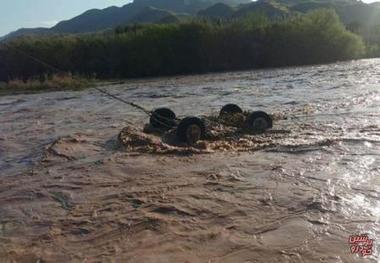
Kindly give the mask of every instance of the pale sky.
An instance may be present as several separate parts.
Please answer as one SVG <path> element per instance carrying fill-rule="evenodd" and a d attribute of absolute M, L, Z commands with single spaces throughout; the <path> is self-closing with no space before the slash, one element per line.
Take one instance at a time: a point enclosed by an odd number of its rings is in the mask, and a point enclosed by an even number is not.
<path fill-rule="evenodd" d="M 121 6 L 133 0 L 0 0 L 0 37 L 10 32 L 20 28 L 41 27 L 50 27 L 62 20 L 66 20 L 78 15 L 89 9 L 96 8 L 103 8 L 114 5 L 117 6 Z M 372 0 L 366 0 L 363 2 L 375 2 Z"/>
<path fill-rule="evenodd" d="M 0 0 L 0 37 L 10 32 L 20 28 L 41 27 L 50 27 L 62 20 L 66 20 L 78 15 L 89 9 L 96 8 L 103 8 L 111 6 L 121 6 L 132 1 L 130 0 Z"/>

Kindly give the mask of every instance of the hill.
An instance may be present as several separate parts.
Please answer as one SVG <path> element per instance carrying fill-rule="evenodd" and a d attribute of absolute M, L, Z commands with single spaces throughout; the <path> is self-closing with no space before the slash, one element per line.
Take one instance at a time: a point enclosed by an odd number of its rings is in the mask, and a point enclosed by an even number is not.
<path fill-rule="evenodd" d="M 19 37 L 34 36 L 42 36 L 51 34 L 51 33 L 50 29 L 46 28 L 23 28 L 16 31 L 12 32 L 5 36 L 1 37 L 0 36 L 0 41 L 2 40 L 15 38 Z"/>
<path fill-rule="evenodd" d="M 270 18 L 282 17 L 288 14 L 289 12 L 286 6 L 276 1 L 258 1 L 256 2 L 252 2 L 248 4 L 242 5 L 239 8 L 234 14 L 233 16 L 237 18 L 240 17 L 246 16 L 253 13 L 256 13 L 264 15 Z"/>
<path fill-rule="evenodd" d="M 230 5 L 238 5 L 244 3 L 250 2 L 250 0 L 134 0 L 133 2 L 120 7 L 113 6 L 105 9 L 95 9 L 89 10 L 80 15 L 68 20 L 59 22 L 57 25 L 51 28 L 25 29 L 18 30 L 7 35 L 5 38 L 11 38 L 24 35 L 54 34 L 71 33 L 85 33 L 99 31 L 113 28 L 119 25 L 123 25 L 133 23 L 144 23 L 156 21 L 156 18 L 162 15 L 164 11 L 172 13 L 183 13 L 191 15 L 195 15 L 199 11 L 209 7 L 216 3 L 224 3 Z M 156 10 L 146 9 L 147 8 L 156 8 Z"/>
<path fill-rule="evenodd" d="M 366 31 L 367 36 L 369 31 L 362 27 L 369 27 L 380 26 L 380 2 L 369 4 L 354 0 L 259 0 L 255 2 L 248 0 L 134 0 L 133 2 L 120 7 L 111 7 L 100 10 L 96 9 L 89 10 L 78 16 L 68 20 L 59 22 L 56 26 L 49 28 L 21 29 L 5 36 L 5 40 L 21 36 L 28 36 L 56 34 L 68 34 L 87 33 L 112 29 L 120 25 L 125 25 L 137 23 L 165 23 L 166 20 L 170 23 L 181 21 L 181 17 L 189 18 L 194 17 L 198 17 L 215 19 L 238 18 L 247 16 L 253 13 L 259 13 L 265 15 L 270 18 L 277 18 L 299 13 L 306 13 L 320 8 L 334 9 L 337 13 L 342 21 L 350 28 L 355 28 L 354 32 L 361 32 Z"/>
<path fill-rule="evenodd" d="M 171 18 L 175 17 L 175 14 L 169 11 L 152 7 L 148 6 L 150 7 L 146 7 L 133 18 L 133 22 L 138 23 L 161 23 L 163 22 L 160 22 L 166 18 L 172 17 Z"/>
<path fill-rule="evenodd" d="M 199 17 L 210 18 L 227 18 L 233 16 L 233 15 L 235 11 L 231 6 L 221 3 L 218 3 L 204 10 L 201 10 L 198 14 Z"/>
<path fill-rule="evenodd" d="M 338 6 L 335 8 L 342 21 L 346 24 L 357 23 L 368 26 L 380 25 L 380 8 L 373 5 L 364 4 L 364 3 L 359 2 L 351 5 Z"/>

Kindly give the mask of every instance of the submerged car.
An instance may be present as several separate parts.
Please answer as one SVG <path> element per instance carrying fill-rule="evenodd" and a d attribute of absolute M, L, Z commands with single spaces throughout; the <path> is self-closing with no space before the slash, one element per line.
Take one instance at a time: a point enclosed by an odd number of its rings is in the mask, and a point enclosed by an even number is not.
<path fill-rule="evenodd" d="M 158 108 L 151 113 L 149 125 L 155 129 L 163 132 L 175 129 L 175 133 L 178 141 L 191 145 L 200 140 L 205 139 L 208 129 L 208 121 L 202 118 L 192 116 L 181 119 L 177 118 L 175 113 L 170 108 Z M 220 111 L 218 116 L 212 119 L 213 122 L 217 122 L 226 126 L 232 126 L 240 129 L 244 132 L 255 133 L 261 133 L 273 127 L 273 121 L 269 114 L 263 111 L 245 112 L 236 104 L 226 104 Z"/>

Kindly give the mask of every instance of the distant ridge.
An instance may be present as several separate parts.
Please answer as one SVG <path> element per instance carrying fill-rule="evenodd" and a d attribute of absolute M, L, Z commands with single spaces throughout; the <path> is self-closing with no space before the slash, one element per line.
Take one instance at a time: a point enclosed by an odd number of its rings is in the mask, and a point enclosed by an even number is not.
<path fill-rule="evenodd" d="M 159 11 L 154 12 L 150 9 L 151 18 L 147 13 L 147 7 L 154 8 L 173 13 L 187 13 L 190 15 L 194 15 L 199 11 L 208 7 L 216 3 L 225 3 L 231 5 L 236 5 L 251 2 L 250 0 L 134 0 L 134 2 L 125 5 L 121 7 L 112 6 L 104 9 L 92 9 L 87 11 L 80 15 L 68 20 L 59 22 L 58 24 L 51 28 L 41 28 L 21 29 L 4 36 L 6 38 L 12 38 L 22 36 L 53 34 L 76 33 L 84 33 L 104 30 L 116 27 L 116 26 L 139 22 L 140 23 L 151 22 L 155 20 L 154 17 L 157 16 Z M 139 14 L 145 11 L 145 14 Z"/>
<path fill-rule="evenodd" d="M 198 14 L 199 17 L 212 18 L 225 18 L 230 17 L 234 14 L 235 10 L 230 6 L 226 4 L 222 3 L 218 3 L 204 10 L 201 10 Z"/>
<path fill-rule="evenodd" d="M 175 16 L 175 14 L 174 13 L 167 10 L 160 9 L 149 6 L 150 7 L 146 7 L 133 18 L 132 20 L 137 23 L 157 23 L 164 19 L 164 18 L 169 17 Z"/>
<path fill-rule="evenodd" d="M 234 13 L 234 17 L 241 17 L 246 16 L 252 13 L 259 13 L 264 15 L 270 18 L 279 17 L 287 15 L 289 12 L 287 7 L 283 5 L 281 5 L 274 1 L 256 1 L 258 2 L 254 2 L 240 6 L 240 8 Z"/>
<path fill-rule="evenodd" d="M 277 17 L 281 17 L 296 13 L 305 13 L 316 9 L 325 8 L 330 8 L 334 9 L 346 25 L 356 24 L 357 25 L 380 25 L 380 2 L 369 4 L 354 0 L 260 0 L 253 2 L 249 0 L 134 0 L 134 2 L 125 5 L 121 7 L 112 6 L 101 10 L 97 9 L 92 9 L 87 11 L 80 15 L 68 20 L 60 22 L 52 28 L 34 28 L 30 29 L 26 28 L 20 29 L 5 36 L 0 39 L 10 39 L 23 36 L 40 36 L 56 34 L 69 34 L 88 33 L 107 30 L 115 28 L 120 25 L 124 25 L 136 23 L 153 23 L 176 22 L 180 21 L 179 17 L 198 17 L 215 19 L 236 18 L 248 15 L 252 13 L 262 13 L 270 18 Z"/>

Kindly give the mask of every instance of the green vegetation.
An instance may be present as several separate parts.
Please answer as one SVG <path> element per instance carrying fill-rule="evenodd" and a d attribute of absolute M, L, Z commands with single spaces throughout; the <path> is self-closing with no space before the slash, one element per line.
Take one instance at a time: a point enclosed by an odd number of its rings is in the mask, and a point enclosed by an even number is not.
<path fill-rule="evenodd" d="M 255 1 L 247 0 L 136 0 L 121 7 L 111 7 L 100 10 L 96 9 L 89 10 L 80 15 L 68 20 L 60 22 L 52 28 L 43 28 L 21 29 L 11 33 L 4 38 L 10 39 L 22 36 L 44 36 L 57 34 L 84 33 L 90 33 L 109 30 L 118 26 L 132 25 L 136 23 L 170 23 L 177 22 L 194 18 L 204 18 L 216 20 L 221 19 L 239 19 L 248 16 L 252 13 L 259 13 L 264 15 L 271 19 L 288 17 L 297 14 L 304 14 L 314 10 L 323 8 L 328 9 L 332 9 L 336 11 L 341 21 L 349 28 L 353 27 L 360 30 L 365 40 L 371 43 L 372 39 L 368 34 L 373 34 L 380 25 L 380 6 L 379 2 L 369 4 L 356 0 L 259 0 Z"/>
<path fill-rule="evenodd" d="M 279 66 L 307 64 L 320 63 L 326 63 L 346 59 L 359 58 L 365 54 L 365 47 L 361 38 L 346 30 L 344 26 L 340 23 L 338 16 L 331 10 L 324 11 L 320 10 L 314 11 L 308 15 L 296 18 L 292 18 L 285 22 L 272 24 L 270 32 L 266 40 L 264 55 L 266 66 L 270 66 L 274 65 Z"/>
<path fill-rule="evenodd" d="M 135 26 L 118 27 L 113 34 L 97 34 L 16 39 L 8 43 L 10 48 L 0 50 L 0 80 L 27 79 L 54 73 L 54 69 L 45 66 L 23 55 L 20 51 L 24 52 L 62 70 L 78 76 L 104 78 L 124 78 L 209 72 L 214 71 L 248 69 L 264 67 L 298 65 L 333 62 L 335 61 L 359 58 L 365 55 L 365 46 L 360 37 L 346 30 L 333 10 L 317 10 L 305 15 L 298 15 L 270 20 L 258 13 L 244 18 L 225 21 L 194 21 L 170 24 L 150 24 Z"/>
<path fill-rule="evenodd" d="M 40 79 L 31 79 L 26 81 L 18 80 L 11 80 L 7 83 L 3 82 L 4 83 L 0 82 L 0 94 L 19 93 L 31 92 L 31 93 L 40 91 L 41 90 L 57 91 L 62 90 L 76 90 L 85 88 L 90 86 L 93 82 L 87 79 L 80 78 L 71 76 L 66 74 L 67 75 L 53 75 L 44 77 Z"/>

